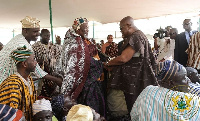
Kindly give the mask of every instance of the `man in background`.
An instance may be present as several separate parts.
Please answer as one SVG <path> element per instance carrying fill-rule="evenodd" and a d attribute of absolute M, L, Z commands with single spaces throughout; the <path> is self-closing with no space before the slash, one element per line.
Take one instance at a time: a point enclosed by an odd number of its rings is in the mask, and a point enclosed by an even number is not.
<path fill-rule="evenodd" d="M 183 27 L 185 30 L 185 32 L 183 32 L 177 35 L 177 37 L 175 41 L 174 59 L 175 60 L 184 66 L 186 66 L 188 59 L 188 54 L 184 51 L 186 51 L 188 47 L 190 42 L 191 36 L 197 32 L 198 31 L 192 31 L 192 24 L 191 19 L 185 19 L 183 22 Z"/>

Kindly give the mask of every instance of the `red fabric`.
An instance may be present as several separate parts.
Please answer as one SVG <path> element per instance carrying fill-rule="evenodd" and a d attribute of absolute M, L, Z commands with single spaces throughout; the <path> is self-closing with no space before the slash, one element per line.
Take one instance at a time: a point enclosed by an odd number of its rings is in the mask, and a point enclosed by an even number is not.
<path fill-rule="evenodd" d="M 72 93 L 72 99 L 77 99 L 77 98 L 82 90 L 86 80 L 90 67 L 90 56 L 89 52 L 88 45 L 84 42 L 85 50 L 84 49 L 85 53 L 85 57 L 84 63 L 86 64 L 84 64 L 83 79 L 81 80 L 83 80 L 78 86 L 78 82 L 75 82 L 73 86 Z M 78 72 L 79 69 L 75 69 L 77 70 L 76 74 L 75 75 L 76 80 L 80 77 L 79 74 L 81 72 Z M 76 38 L 76 39 L 79 45 L 80 42 L 81 41 L 85 41 L 83 40 L 79 37 Z M 81 54 L 83 53 L 78 53 L 77 56 L 79 60 L 81 56 L 84 56 L 84 55 Z M 74 68 L 79 68 L 78 65 L 78 61 L 79 62 L 78 60 L 76 64 L 77 66 Z M 81 51 L 81 47 L 80 44 L 77 49 L 79 50 L 80 49 Z"/>
<path fill-rule="evenodd" d="M 23 114 L 21 110 L 17 110 L 16 115 L 16 117 L 12 120 L 14 121 L 18 121 L 22 118 Z"/>

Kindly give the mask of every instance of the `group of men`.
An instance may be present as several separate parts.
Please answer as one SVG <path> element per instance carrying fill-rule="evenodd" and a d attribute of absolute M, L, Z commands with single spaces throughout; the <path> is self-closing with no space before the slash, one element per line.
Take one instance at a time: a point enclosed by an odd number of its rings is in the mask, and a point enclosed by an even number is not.
<path fill-rule="evenodd" d="M 146 113 L 144 109 L 140 111 L 136 110 L 142 108 L 143 95 L 148 95 L 150 89 L 158 88 L 155 93 L 160 93 L 161 88 L 166 92 L 175 86 L 182 85 L 188 86 L 189 81 L 186 81 L 187 72 L 183 66 L 172 60 L 167 60 L 158 64 L 156 61 L 147 38 L 142 31 L 141 31 L 134 25 L 134 21 L 132 17 L 128 16 L 124 18 L 120 21 L 120 28 L 124 40 L 115 54 L 114 58 L 106 62 L 102 63 L 98 55 L 98 51 L 96 45 L 91 42 L 88 38 L 88 20 L 85 18 L 77 18 L 70 29 L 66 32 L 64 44 L 60 47 L 59 45 L 53 45 L 49 43 L 50 32 L 46 29 L 43 29 L 40 34 L 40 29 L 39 20 L 27 16 L 21 21 L 22 25 L 22 34 L 16 36 L 4 46 L 0 54 L 0 97 L 0 104 L 8 105 L 13 108 L 21 110 L 24 114 L 26 120 L 57 120 L 62 121 L 76 118 L 87 121 L 96 120 L 105 120 L 107 114 L 105 96 L 101 87 L 102 83 L 100 78 L 103 72 L 103 67 L 111 72 L 110 81 L 108 85 L 111 89 L 121 90 L 124 94 L 128 111 L 131 115 L 131 120 L 140 120 L 143 118 L 149 117 L 149 113 Z M 183 48 L 179 49 L 182 40 L 180 38 L 176 40 L 175 52 L 181 64 L 182 58 L 185 57 L 181 52 Z M 31 46 L 29 41 L 36 41 L 39 34 L 41 37 L 41 41 L 37 42 Z M 110 41 L 108 41 L 107 46 L 103 47 L 106 53 L 106 47 L 110 47 L 115 44 Z M 176 91 L 188 92 L 186 88 L 178 88 L 173 90 Z M 39 97 L 48 99 L 37 100 L 37 90 L 41 90 Z M 151 119 L 161 119 L 159 116 L 153 115 Z M 87 109 L 87 114 L 80 113 L 82 109 Z M 189 22 L 185 21 L 184 28 L 188 26 Z M 190 88 L 195 86 L 191 81 Z M 190 34 L 185 33 L 186 39 Z M 38 85 L 38 89 L 35 88 L 34 84 Z M 108 40 L 113 37 L 109 35 Z M 152 110 L 151 112 L 155 114 L 157 113 Z M 148 86 L 150 85 L 155 85 L 152 87 Z M 41 87 L 40 82 L 43 82 Z M 156 101 L 160 100 L 152 99 Z M 90 107 L 85 107 L 86 105 Z M 185 117 L 180 118 L 184 119 Z"/>

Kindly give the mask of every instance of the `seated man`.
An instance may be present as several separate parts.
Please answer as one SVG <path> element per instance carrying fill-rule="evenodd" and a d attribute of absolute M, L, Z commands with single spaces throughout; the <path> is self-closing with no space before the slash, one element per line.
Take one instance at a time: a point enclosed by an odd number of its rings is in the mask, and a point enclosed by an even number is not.
<path fill-rule="evenodd" d="M 190 83 L 186 76 L 187 73 L 185 68 L 177 62 L 175 61 L 165 61 L 161 63 L 159 63 L 159 64 L 156 71 L 156 75 L 159 81 L 160 86 L 153 86 L 151 85 L 147 87 L 142 91 L 134 104 L 132 108 L 131 115 L 130 113 L 132 121 L 145 120 L 150 121 L 150 120 L 154 121 L 156 120 L 161 121 L 182 120 L 200 120 L 199 113 L 198 111 L 200 106 L 199 103 L 195 103 L 200 101 L 199 97 L 190 93 L 186 93 L 188 92 L 188 86 L 190 90 L 188 83 Z"/>
<path fill-rule="evenodd" d="M 26 120 L 31 121 L 32 117 L 32 104 L 35 102 L 36 98 L 36 93 L 32 78 L 31 77 L 29 74 L 31 73 L 29 72 L 34 72 L 36 67 L 37 62 L 36 61 L 34 58 L 34 54 L 33 56 L 32 51 L 27 49 L 26 46 L 24 46 L 15 50 L 10 54 L 11 58 L 15 61 L 17 69 L 17 72 L 11 75 L 5 80 L 1 83 L 0 88 L 0 103 L 8 105 L 16 109 L 22 110 L 26 119 Z"/>
<path fill-rule="evenodd" d="M 187 77 L 187 72 L 184 66 L 183 66 L 177 62 L 175 61 L 166 60 L 166 61 L 159 63 L 156 69 L 156 76 L 158 80 L 158 82 L 160 86 L 168 89 L 172 89 L 178 91 L 187 92 L 188 92 L 187 88 L 179 88 L 173 89 L 176 86 L 181 85 L 185 85 L 183 86 L 188 87 L 188 83 L 187 80 L 188 82 L 186 75 Z"/>
<path fill-rule="evenodd" d="M 57 120 L 53 114 L 51 104 L 49 100 L 44 99 L 40 100 L 35 101 L 34 105 L 33 103 L 33 120 L 36 121 L 48 121 L 46 120 L 51 121 L 57 121 Z"/>

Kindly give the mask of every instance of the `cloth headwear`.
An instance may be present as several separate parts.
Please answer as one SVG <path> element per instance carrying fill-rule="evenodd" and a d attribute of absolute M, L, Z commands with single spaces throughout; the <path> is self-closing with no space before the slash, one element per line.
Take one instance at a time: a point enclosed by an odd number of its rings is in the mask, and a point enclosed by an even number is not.
<path fill-rule="evenodd" d="M 40 28 L 39 22 L 40 22 L 37 18 L 29 17 L 31 16 L 26 16 L 23 20 L 19 21 L 22 23 L 22 28 Z"/>
<path fill-rule="evenodd" d="M 161 62 L 159 63 L 156 69 L 156 73 L 155 71 L 156 77 L 159 79 L 157 80 L 166 81 L 172 77 L 176 75 L 176 73 L 180 71 L 182 67 L 182 65 L 177 62 L 173 60 L 174 61 L 167 60 L 163 62 Z"/>
<path fill-rule="evenodd" d="M 44 110 L 48 110 L 52 111 L 52 109 L 50 101 L 43 98 L 44 99 L 38 100 L 36 100 L 32 107 L 33 107 L 33 115 L 34 115 L 39 112 Z"/>
<path fill-rule="evenodd" d="M 77 18 L 75 19 L 73 24 L 72 27 L 75 31 L 80 29 L 80 26 L 84 23 L 88 23 L 88 20 L 85 18 L 79 17 L 81 18 Z"/>
<path fill-rule="evenodd" d="M 22 47 L 20 47 L 15 50 L 11 52 L 11 58 L 15 61 L 16 65 L 17 63 L 25 61 L 26 59 L 30 57 L 31 53 L 32 55 L 33 53 L 30 49 L 29 51 L 25 45 Z"/>
<path fill-rule="evenodd" d="M 78 105 L 74 105 L 70 110 L 67 115 L 67 117 L 66 121 L 93 121 L 93 114 L 91 108 L 88 106 L 83 105 L 79 104 Z"/>

